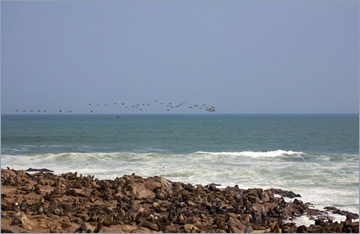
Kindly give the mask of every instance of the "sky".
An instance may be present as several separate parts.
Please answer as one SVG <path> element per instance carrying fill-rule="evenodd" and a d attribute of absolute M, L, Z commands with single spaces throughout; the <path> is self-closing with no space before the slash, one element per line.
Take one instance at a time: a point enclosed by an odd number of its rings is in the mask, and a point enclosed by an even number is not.
<path fill-rule="evenodd" d="M 72 114 L 95 113 L 208 113 L 203 110 L 187 107 L 196 104 L 216 107 L 216 113 L 359 113 L 359 1 L 159 1 L 138 1 L 75 1 L 1 2 L 1 114 L 13 114 L 25 110 L 28 114 L 31 109 L 57 113 L 60 108 L 63 114 L 72 109 Z M 186 102 L 180 107 L 167 111 L 164 105 L 170 103 L 176 104 Z M 145 103 L 142 111 L 130 106 Z"/>

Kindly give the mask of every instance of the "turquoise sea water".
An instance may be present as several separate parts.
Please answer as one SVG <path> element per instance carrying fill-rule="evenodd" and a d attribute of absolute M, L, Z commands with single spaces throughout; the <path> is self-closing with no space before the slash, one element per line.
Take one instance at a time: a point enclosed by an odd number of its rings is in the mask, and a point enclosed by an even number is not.
<path fill-rule="evenodd" d="M 132 173 L 145 177 L 159 175 L 171 180 L 199 184 L 218 183 L 224 186 L 237 184 L 242 188 L 259 187 L 268 188 L 273 187 L 291 190 L 302 195 L 303 202 L 311 201 L 317 208 L 334 205 L 341 209 L 359 213 L 359 115 L 222 115 L 218 114 L 196 115 L 118 115 L 84 115 L 33 115 L 2 115 L 2 141 L 1 158 L 2 168 L 8 167 L 16 169 L 39 168 L 47 168 L 59 173 L 74 171 L 84 174 L 93 174 L 99 178 L 113 178 Z"/>

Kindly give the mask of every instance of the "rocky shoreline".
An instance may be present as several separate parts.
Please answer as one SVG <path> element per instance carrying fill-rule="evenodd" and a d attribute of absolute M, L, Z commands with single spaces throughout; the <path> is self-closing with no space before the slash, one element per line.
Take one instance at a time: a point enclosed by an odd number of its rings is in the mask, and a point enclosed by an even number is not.
<path fill-rule="evenodd" d="M 147 233 L 151 232 L 182 233 L 198 232 L 205 233 L 220 233 L 231 232 L 240 233 L 291 232 L 315 233 L 332 232 L 359 232 L 359 222 L 351 220 L 359 218 L 358 214 L 342 211 L 334 207 L 329 207 L 323 211 L 311 208 L 311 204 L 305 204 L 299 199 L 300 195 L 292 192 L 278 189 L 243 189 L 236 187 L 217 188 L 215 184 L 203 186 L 172 182 L 161 177 L 152 177 L 144 178 L 134 175 L 127 175 L 111 180 L 100 180 L 90 176 L 85 176 L 74 173 L 68 173 L 58 176 L 45 169 L 41 172 L 33 168 L 31 174 L 25 171 L 8 169 L 1 169 L 1 232 L 31 232 L 70 233 L 79 232 L 124 233 Z M 292 220 L 303 215 L 309 216 L 316 223 L 309 226 L 297 226 Z M 329 214 L 332 213 L 346 215 L 346 221 L 340 222 L 334 222 Z M 287 203 L 284 197 L 295 199 Z"/>

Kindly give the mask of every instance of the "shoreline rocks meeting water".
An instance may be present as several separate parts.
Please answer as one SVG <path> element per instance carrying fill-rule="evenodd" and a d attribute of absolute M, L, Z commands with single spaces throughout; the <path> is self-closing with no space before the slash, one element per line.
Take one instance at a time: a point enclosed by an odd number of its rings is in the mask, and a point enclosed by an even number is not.
<path fill-rule="evenodd" d="M 359 232 L 359 222 L 352 221 L 359 218 L 359 214 L 343 211 L 335 207 L 328 207 L 324 210 L 319 210 L 312 208 L 311 203 L 302 203 L 300 194 L 279 189 L 265 189 L 258 188 L 242 189 L 237 186 L 222 188 L 218 188 L 216 184 L 202 185 L 194 185 L 177 182 L 173 182 L 158 176 L 145 178 L 135 175 L 125 175 L 112 180 L 101 180 L 93 177 L 70 172 L 62 175 L 56 175 L 46 169 L 15 170 L 9 169 L 1 169 L 1 232 L 13 232 L 20 233 L 24 232 L 77 233 L 97 232 L 104 233 L 144 233 L 155 232 L 178 233 L 224 233 L 228 232 L 239 233 L 300 232 L 305 233 L 342 232 Z M 305 215 L 315 222 L 309 226 L 297 226 L 293 221 L 298 218 Z M 341 222 L 335 222 L 332 217 L 332 213 L 346 216 L 346 220 Z M 286 202 L 284 198 L 293 198 Z"/>

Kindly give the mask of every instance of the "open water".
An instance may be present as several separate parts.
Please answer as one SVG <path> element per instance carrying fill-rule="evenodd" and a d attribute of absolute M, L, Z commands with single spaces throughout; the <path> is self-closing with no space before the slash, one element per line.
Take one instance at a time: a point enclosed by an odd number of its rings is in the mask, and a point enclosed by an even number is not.
<path fill-rule="evenodd" d="M 193 115 L 118 115 L 80 115 L 33 115 L 3 115 L 1 123 L 2 137 L 1 160 L 2 168 L 10 167 L 15 169 L 46 168 L 53 170 L 57 174 L 73 171 L 86 175 L 90 174 L 103 179 L 110 179 L 133 173 L 145 177 L 159 175 L 173 181 L 205 185 L 211 183 L 249 188 L 259 187 L 264 188 L 279 188 L 301 193 L 303 202 L 312 202 L 316 208 L 320 209 L 326 206 L 335 206 L 343 210 L 359 213 L 359 115 L 227 115 L 215 114 Z"/>

